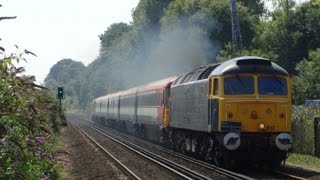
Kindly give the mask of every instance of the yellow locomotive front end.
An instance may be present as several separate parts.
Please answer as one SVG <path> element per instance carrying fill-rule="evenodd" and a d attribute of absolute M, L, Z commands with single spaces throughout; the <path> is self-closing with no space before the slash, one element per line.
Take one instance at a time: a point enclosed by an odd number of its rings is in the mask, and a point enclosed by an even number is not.
<path fill-rule="evenodd" d="M 210 126 L 217 135 L 219 142 L 227 152 L 228 159 L 234 159 L 238 161 L 242 161 L 252 160 L 258 162 L 262 162 L 274 166 L 279 165 L 281 161 L 286 159 L 288 151 L 292 148 L 291 126 L 291 79 L 288 73 L 283 69 L 270 61 L 262 59 L 246 60 L 248 59 L 240 59 L 235 62 L 228 62 L 224 64 L 209 77 L 209 91 L 210 115 L 211 121 Z"/>
<path fill-rule="evenodd" d="M 220 106 L 219 117 L 220 121 L 219 126 L 220 131 L 225 129 L 224 122 L 237 122 L 241 123 L 241 132 L 291 132 L 291 100 L 290 81 L 290 77 L 286 76 L 273 76 L 261 74 L 242 74 L 244 75 L 230 76 L 224 76 L 221 86 L 222 86 L 222 95 L 220 101 Z"/>

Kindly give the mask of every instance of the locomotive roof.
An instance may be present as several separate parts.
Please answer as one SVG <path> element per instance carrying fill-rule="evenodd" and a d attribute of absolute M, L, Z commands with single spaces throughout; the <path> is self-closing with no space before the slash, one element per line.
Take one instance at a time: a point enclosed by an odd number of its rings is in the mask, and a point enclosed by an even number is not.
<path fill-rule="evenodd" d="M 223 62 L 212 71 L 210 75 L 220 75 L 229 74 L 248 73 L 257 73 L 274 74 L 289 75 L 288 72 L 278 65 L 267 59 L 259 57 L 253 56 L 242 56 L 244 57 L 239 57 Z"/>
<path fill-rule="evenodd" d="M 241 57 L 234 58 L 224 62 L 213 64 L 207 65 L 194 70 L 190 72 L 180 76 L 173 82 L 173 86 L 177 85 L 191 82 L 199 80 L 206 79 L 211 75 L 237 74 L 240 73 L 256 73 L 277 74 L 288 75 L 288 72 L 278 65 L 267 59 L 259 57 L 253 56 L 243 56 Z"/>

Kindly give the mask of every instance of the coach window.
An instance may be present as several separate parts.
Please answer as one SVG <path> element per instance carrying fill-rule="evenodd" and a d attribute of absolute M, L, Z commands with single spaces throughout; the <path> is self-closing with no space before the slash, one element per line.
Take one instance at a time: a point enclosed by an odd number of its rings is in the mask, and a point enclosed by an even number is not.
<path fill-rule="evenodd" d="M 213 94 L 214 96 L 218 96 L 219 94 L 219 82 L 217 78 L 215 78 L 214 81 L 213 85 L 214 83 L 214 89 Z"/>

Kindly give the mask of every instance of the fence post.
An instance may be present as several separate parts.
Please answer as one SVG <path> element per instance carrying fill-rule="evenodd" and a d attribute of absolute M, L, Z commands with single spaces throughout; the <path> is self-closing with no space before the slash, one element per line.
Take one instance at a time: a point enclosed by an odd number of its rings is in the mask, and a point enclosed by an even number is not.
<path fill-rule="evenodd" d="M 314 120 L 314 137 L 315 151 L 314 155 L 317 157 L 320 157 L 320 123 L 319 125 L 320 121 L 320 117 L 315 117 Z"/>

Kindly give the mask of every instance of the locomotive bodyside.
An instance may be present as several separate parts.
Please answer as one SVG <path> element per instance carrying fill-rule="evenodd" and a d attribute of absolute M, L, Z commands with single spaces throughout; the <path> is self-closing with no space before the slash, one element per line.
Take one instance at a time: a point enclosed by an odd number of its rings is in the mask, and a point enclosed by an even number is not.
<path fill-rule="evenodd" d="M 169 126 L 172 128 L 178 128 L 196 131 L 208 132 L 208 81 L 209 80 L 205 79 L 200 81 L 196 81 L 184 84 L 173 86 L 171 89 L 171 100 L 170 119 Z"/>

